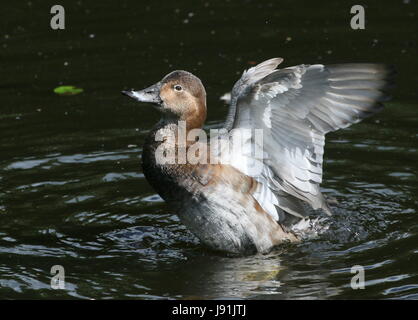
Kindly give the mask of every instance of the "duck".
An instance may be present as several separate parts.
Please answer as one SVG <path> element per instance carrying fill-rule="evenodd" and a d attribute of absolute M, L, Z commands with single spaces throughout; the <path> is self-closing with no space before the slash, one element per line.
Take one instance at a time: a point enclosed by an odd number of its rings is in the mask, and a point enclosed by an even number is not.
<path fill-rule="evenodd" d="M 383 103 L 389 99 L 387 90 L 392 83 L 393 68 L 383 64 L 363 63 L 329 64 L 304 64 L 278 69 L 283 58 L 272 58 L 246 70 L 234 85 L 230 94 L 229 109 L 224 123 L 209 140 L 203 129 L 207 115 L 206 90 L 200 79 L 191 73 L 183 70 L 172 71 L 156 83 L 142 90 L 125 90 L 121 93 L 139 102 L 151 105 L 160 112 L 161 119 L 148 133 L 142 150 L 142 169 L 148 182 L 178 216 L 181 222 L 209 249 L 230 254 L 247 255 L 269 252 L 275 247 L 285 243 L 297 243 L 304 240 L 291 227 L 314 213 L 332 215 L 330 204 L 320 190 L 323 173 L 323 157 L 326 134 L 349 126 L 383 110 Z"/>

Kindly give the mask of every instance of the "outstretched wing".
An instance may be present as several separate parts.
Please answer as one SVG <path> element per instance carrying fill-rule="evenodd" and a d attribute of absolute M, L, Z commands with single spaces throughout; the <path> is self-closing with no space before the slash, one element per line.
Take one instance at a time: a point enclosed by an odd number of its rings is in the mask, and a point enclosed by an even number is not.
<path fill-rule="evenodd" d="M 276 206 L 291 214 L 300 217 L 304 215 L 303 203 L 307 203 L 314 209 L 321 209 L 330 214 L 327 204 L 318 187 L 322 180 L 322 168 L 325 139 L 325 134 L 358 122 L 382 109 L 382 102 L 387 97 L 384 93 L 392 73 L 386 66 L 376 64 L 302 65 L 276 70 L 275 69 L 282 59 L 278 58 L 269 60 L 245 72 L 234 88 L 231 99 L 231 108 L 225 126 L 228 130 L 250 128 L 263 129 L 263 159 L 252 158 L 247 154 L 233 156 L 231 164 L 246 174 L 255 178 L 262 186 L 255 196 L 262 207 L 277 219 L 281 219 L 279 211 L 275 210 Z M 246 143 L 249 150 L 257 144 L 254 139 L 247 139 Z M 263 164 L 262 170 L 253 170 L 255 162 Z"/>
<path fill-rule="evenodd" d="M 277 67 L 283 60 L 282 58 L 275 58 L 264 61 L 256 66 L 244 71 L 240 79 L 234 85 L 231 93 L 230 106 L 228 115 L 224 125 L 228 131 L 232 129 L 234 122 L 236 114 L 237 99 L 245 90 L 247 88 L 268 75 L 274 71 Z"/>

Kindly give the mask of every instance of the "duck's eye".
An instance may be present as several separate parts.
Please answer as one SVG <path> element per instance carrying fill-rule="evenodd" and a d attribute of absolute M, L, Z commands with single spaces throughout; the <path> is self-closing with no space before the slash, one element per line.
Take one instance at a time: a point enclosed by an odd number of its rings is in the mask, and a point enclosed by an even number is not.
<path fill-rule="evenodd" d="M 174 88 L 175 91 L 182 91 L 183 89 L 181 85 L 175 85 Z"/>

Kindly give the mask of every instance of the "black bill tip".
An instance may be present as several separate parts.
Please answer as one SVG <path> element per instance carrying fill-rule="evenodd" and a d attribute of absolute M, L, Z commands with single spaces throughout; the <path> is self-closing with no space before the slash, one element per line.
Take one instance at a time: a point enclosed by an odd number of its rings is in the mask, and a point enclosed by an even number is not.
<path fill-rule="evenodd" d="M 132 98 L 133 96 L 132 91 L 124 90 L 120 92 L 122 93 L 120 94 L 125 95 Z"/>

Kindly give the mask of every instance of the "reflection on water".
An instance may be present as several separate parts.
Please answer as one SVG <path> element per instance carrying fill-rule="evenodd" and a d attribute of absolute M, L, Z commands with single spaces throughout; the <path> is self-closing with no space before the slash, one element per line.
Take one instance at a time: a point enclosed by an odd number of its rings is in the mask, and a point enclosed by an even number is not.
<path fill-rule="evenodd" d="M 9 77 L 0 79 L 1 108 L 0 126 L 0 298 L 137 298 L 144 299 L 177 298 L 342 299 L 357 298 L 418 299 L 418 263 L 417 184 L 416 101 L 416 74 L 411 67 L 416 60 L 412 52 L 417 43 L 408 42 L 409 30 L 400 34 L 388 28 L 353 34 L 333 20 L 327 22 L 327 11 L 317 13 L 304 2 L 307 11 L 289 21 L 286 13 L 292 10 L 292 4 L 284 2 L 275 11 L 275 5 L 248 1 L 248 6 L 223 6 L 217 2 L 186 10 L 178 3 L 162 9 L 150 2 L 146 7 L 133 1 L 123 1 L 117 9 L 109 3 L 90 7 L 81 2 L 64 4 L 75 13 L 71 30 L 56 35 L 34 26 L 24 24 L 12 14 L 26 9 L 26 2 L 13 3 L 10 16 L 0 22 L 8 35 L 7 39 L 0 35 L 1 56 L 5 62 L 0 68 Z M 321 219 L 324 232 L 299 244 L 283 246 L 266 255 L 243 257 L 226 256 L 206 250 L 148 185 L 140 168 L 141 147 L 145 136 L 157 119 L 153 110 L 133 103 L 118 94 L 126 86 L 142 87 L 156 81 L 173 68 L 187 69 L 201 76 L 207 88 L 209 111 L 208 127 L 218 126 L 226 116 L 226 107 L 217 99 L 232 86 L 241 71 L 254 62 L 278 55 L 285 56 L 287 64 L 316 62 L 380 61 L 383 57 L 401 69 L 397 96 L 381 115 L 346 130 L 328 135 L 325 153 L 323 192 L 336 200 L 333 217 Z M 63 265 L 66 271 L 66 290 L 50 290 L 52 265 Z M 70 97 L 55 97 L 51 90 L 60 83 L 74 84 L 85 89 L 83 94 Z M 366 290 L 352 290 L 350 284 L 354 264 L 365 267 Z M 409 24 L 414 8 L 412 4 L 406 9 L 394 5 L 392 12 L 399 17 L 397 24 Z M 327 8 L 343 20 L 345 14 L 340 6 Z M 32 12 L 43 13 L 44 7 L 32 3 Z M 237 12 L 254 17 L 249 21 L 238 18 Z M 167 12 L 165 21 L 154 20 L 162 11 Z M 186 25 L 184 20 L 192 10 L 193 14 Z M 92 10 L 98 18 L 90 21 Z M 166 31 L 166 22 L 174 27 Z M 324 20 L 324 26 L 313 28 Z"/>

